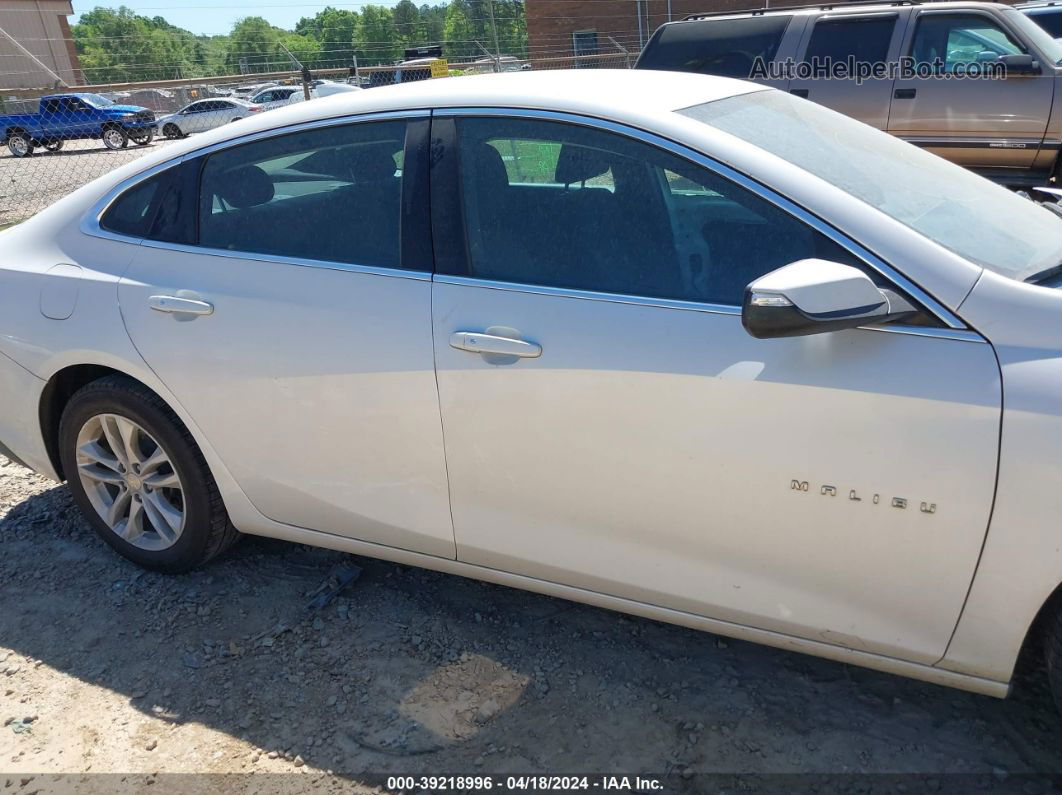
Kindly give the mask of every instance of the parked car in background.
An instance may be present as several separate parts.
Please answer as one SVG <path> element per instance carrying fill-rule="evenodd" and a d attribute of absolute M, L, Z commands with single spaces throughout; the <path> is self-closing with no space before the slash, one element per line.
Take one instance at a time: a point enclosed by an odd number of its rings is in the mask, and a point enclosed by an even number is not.
<path fill-rule="evenodd" d="M 248 101 L 262 110 L 270 110 L 280 107 L 305 101 L 305 93 L 301 84 L 296 86 L 276 86 L 268 87 L 255 93 Z"/>
<path fill-rule="evenodd" d="M 949 2 L 822 5 L 707 14 L 663 25 L 652 35 L 635 68 L 686 71 L 750 79 L 758 58 L 765 65 L 808 64 L 816 60 L 898 63 L 903 56 L 919 67 L 942 70 L 928 75 L 862 79 L 852 76 L 845 79 L 758 74 L 756 80 L 839 111 L 1010 186 L 1031 186 L 1062 178 L 1062 45 L 1025 14 L 1003 4 L 953 1 Z M 957 73 L 989 63 L 1006 65 L 1007 79 L 955 79 Z"/>
<path fill-rule="evenodd" d="M 321 82 L 311 89 L 311 95 L 315 98 L 330 96 L 334 95 L 359 91 L 363 90 L 358 86 L 346 83 L 330 82 Z"/>
<path fill-rule="evenodd" d="M 6 116 L 0 116 L 0 138 L 14 157 L 30 156 L 38 145 L 50 151 L 58 151 L 66 140 L 99 138 L 109 150 L 125 148 L 130 140 L 139 145 L 150 144 L 155 132 L 155 116 L 152 111 L 139 106 L 118 104 L 98 94 L 84 93 L 71 93 L 46 96 L 40 99 L 37 113 Z"/>
<path fill-rule="evenodd" d="M 243 99 L 247 99 L 265 88 L 277 85 L 275 82 L 264 82 L 260 83 L 247 83 L 238 85 L 233 89 L 232 96 Z"/>
<path fill-rule="evenodd" d="M 1016 194 L 887 134 L 785 92 L 701 75 L 589 69 L 421 81 L 266 113 L 161 149 L 101 177 L 0 236 L 0 452 L 69 485 L 75 503 L 104 541 L 140 566 L 183 572 L 221 554 L 244 531 L 457 573 L 1002 697 L 1022 648 L 1044 649 L 1055 695 L 1062 701 L 1062 490 L 1058 486 L 1062 423 L 1062 219 Z"/>
<path fill-rule="evenodd" d="M 209 130 L 261 111 L 262 107 L 234 98 L 215 99 L 200 100 L 191 103 L 175 113 L 157 119 L 157 128 L 160 133 L 171 139 L 184 137 L 189 134 Z"/>
<path fill-rule="evenodd" d="M 1046 2 L 1039 0 L 1035 2 L 1021 3 L 1014 6 L 1039 25 L 1055 39 L 1062 39 L 1062 4 L 1053 0 Z"/>

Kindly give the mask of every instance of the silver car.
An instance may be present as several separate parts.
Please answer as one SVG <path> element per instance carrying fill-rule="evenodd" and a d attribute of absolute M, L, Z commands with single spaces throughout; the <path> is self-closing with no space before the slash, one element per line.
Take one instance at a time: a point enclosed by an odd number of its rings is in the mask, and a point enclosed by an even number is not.
<path fill-rule="evenodd" d="M 157 129 L 168 139 L 182 138 L 190 134 L 210 130 L 260 111 L 262 109 L 245 101 L 233 98 L 199 100 L 190 104 L 173 114 L 161 117 L 157 122 Z"/>

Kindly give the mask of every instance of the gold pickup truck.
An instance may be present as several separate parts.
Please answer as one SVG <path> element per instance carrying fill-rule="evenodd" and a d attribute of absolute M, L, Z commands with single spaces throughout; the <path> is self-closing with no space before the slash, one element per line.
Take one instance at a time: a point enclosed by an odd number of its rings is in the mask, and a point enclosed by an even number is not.
<path fill-rule="evenodd" d="M 699 15 L 660 26 L 647 44 L 635 68 L 697 72 L 754 80 L 802 96 L 895 135 L 1004 184 L 1016 187 L 1062 182 L 1062 45 L 1022 12 L 1005 5 L 980 2 L 903 2 L 864 2 L 737 11 Z"/>

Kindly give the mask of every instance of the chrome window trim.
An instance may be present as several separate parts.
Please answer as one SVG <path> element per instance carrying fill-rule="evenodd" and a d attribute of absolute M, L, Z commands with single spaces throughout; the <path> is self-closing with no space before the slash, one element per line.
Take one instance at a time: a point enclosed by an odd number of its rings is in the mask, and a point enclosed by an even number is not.
<path fill-rule="evenodd" d="M 478 288 L 547 296 L 695 312 L 736 317 L 742 316 L 741 308 L 733 305 L 712 304 L 672 299 L 644 297 L 576 289 L 548 287 L 435 273 L 434 282 L 438 284 Z M 874 331 L 977 343 L 987 343 L 978 332 L 962 329 L 936 328 L 896 324 L 859 326 L 859 330 Z"/>
<path fill-rule="evenodd" d="M 674 299 L 656 298 L 578 289 L 542 286 L 436 273 L 434 279 L 435 283 L 532 294 L 644 306 L 735 316 L 741 316 L 741 308 L 730 305 L 712 304 Z"/>
<path fill-rule="evenodd" d="M 366 265 L 269 254 L 227 250 L 209 247 L 170 243 L 144 239 L 139 242 L 142 247 L 192 254 L 297 266 L 395 278 L 404 278 L 419 281 L 431 281 L 432 271 L 408 270 L 395 267 Z"/>
<path fill-rule="evenodd" d="M 950 329 L 967 330 L 968 326 L 956 315 L 886 262 L 817 216 L 759 182 L 707 155 L 653 133 L 608 120 L 568 113 L 532 109 L 487 107 L 437 108 L 432 115 L 442 117 L 502 117 L 525 118 L 564 122 L 612 132 L 647 143 L 675 154 L 732 181 L 807 224 L 863 261 L 874 270 L 910 295 Z M 739 314 L 741 308 L 727 305 Z M 697 302 L 678 302 L 697 306 Z"/>
<path fill-rule="evenodd" d="M 206 146 L 164 161 L 120 182 L 95 203 L 82 218 L 79 226 L 81 233 L 94 237 L 162 249 L 274 262 L 382 275 L 419 274 L 423 272 L 308 259 L 302 260 L 286 257 L 232 251 L 149 240 L 145 238 L 124 235 L 104 229 L 100 224 L 102 216 L 119 196 L 140 182 L 150 178 L 164 170 L 216 151 L 269 137 L 312 129 L 353 123 L 402 119 L 430 118 L 431 110 L 415 109 L 356 114 L 320 119 L 259 131 Z"/>

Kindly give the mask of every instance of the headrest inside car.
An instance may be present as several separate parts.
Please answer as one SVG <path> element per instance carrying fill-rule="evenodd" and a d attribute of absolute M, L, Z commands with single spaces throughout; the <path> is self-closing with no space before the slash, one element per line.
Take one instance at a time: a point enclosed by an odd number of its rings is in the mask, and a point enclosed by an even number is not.
<path fill-rule="evenodd" d="M 248 165 L 233 170 L 223 175 L 215 189 L 215 193 L 231 206 L 237 208 L 246 208 L 267 203 L 275 197 L 274 184 L 266 172 L 257 165 Z"/>
<path fill-rule="evenodd" d="M 592 149 L 571 144 L 564 144 L 559 153 L 555 174 L 555 181 L 562 184 L 569 185 L 583 182 L 602 175 L 609 171 L 611 165 L 605 153 Z"/>

